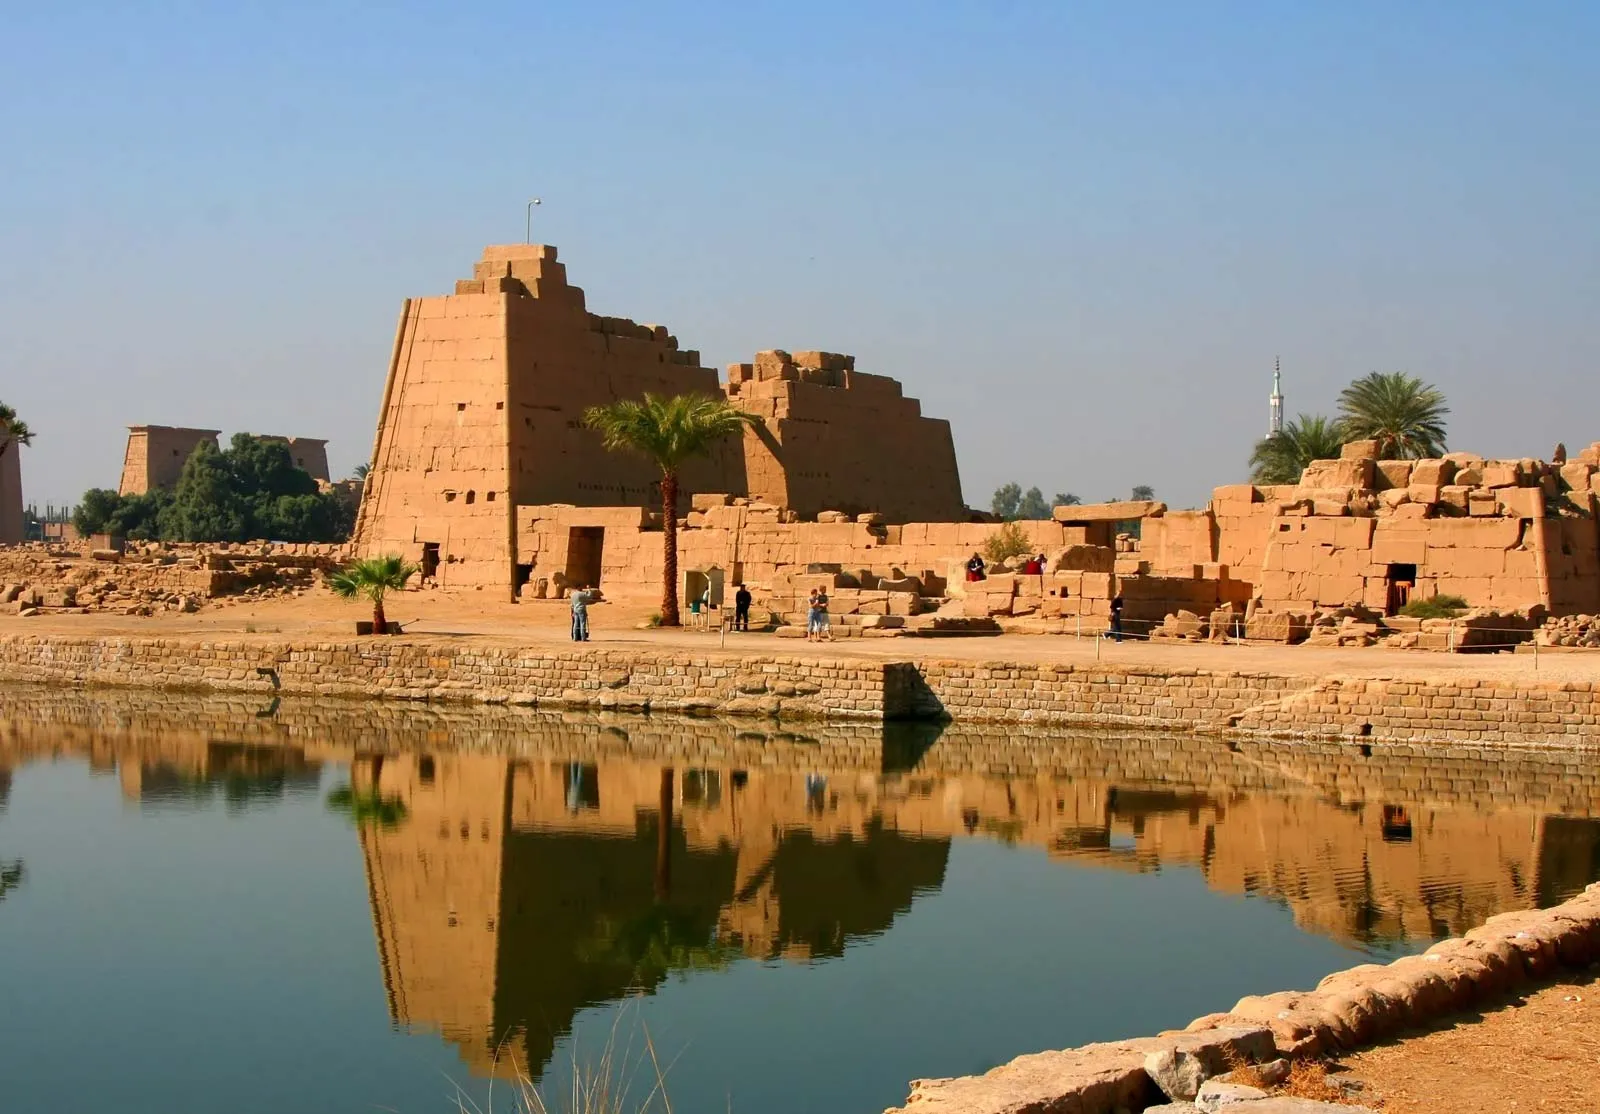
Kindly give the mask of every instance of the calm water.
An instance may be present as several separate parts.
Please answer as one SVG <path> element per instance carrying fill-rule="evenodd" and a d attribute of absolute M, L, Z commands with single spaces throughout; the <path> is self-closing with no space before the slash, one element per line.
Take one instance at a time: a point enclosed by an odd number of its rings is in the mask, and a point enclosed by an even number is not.
<path fill-rule="evenodd" d="M 801 737 L 694 723 L 556 718 L 529 713 L 244 703 L 0 689 L 0 1107 L 11 1110 L 154 1112 L 454 1111 L 457 1087 L 480 1104 L 513 1061 L 558 1090 L 575 1060 L 636 1057 L 648 1032 L 679 1111 L 875 1111 L 903 1100 L 909 1078 L 980 1071 L 1024 1052 L 1175 1027 L 1251 993 L 1309 985 L 1334 968 L 1414 950 L 1500 910 L 1558 901 L 1597 877 L 1600 802 L 1585 760 L 1548 754 L 1496 765 L 1451 752 L 1406 756 L 1333 747 L 1247 746 L 1131 736 L 994 738 L 979 734 L 812 729 Z"/>

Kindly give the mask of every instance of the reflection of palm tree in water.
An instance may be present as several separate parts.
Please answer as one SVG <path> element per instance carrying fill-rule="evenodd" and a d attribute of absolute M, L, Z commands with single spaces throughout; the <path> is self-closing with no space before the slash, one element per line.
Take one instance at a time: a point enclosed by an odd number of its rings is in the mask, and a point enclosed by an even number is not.
<path fill-rule="evenodd" d="M 648 989 L 673 970 L 691 970 L 723 967 L 739 953 L 737 948 L 716 942 L 713 925 L 707 922 L 703 911 L 672 906 L 672 846 L 675 797 L 675 772 L 671 767 L 660 770 L 652 905 L 646 912 L 615 922 L 602 918 L 595 941 L 580 949 L 580 957 L 591 960 L 600 959 L 628 967 L 634 988 Z"/>
<path fill-rule="evenodd" d="M 4 900 L 10 892 L 18 888 L 21 884 L 25 876 L 25 868 L 22 860 L 16 860 L 9 863 L 0 863 L 0 901 Z"/>

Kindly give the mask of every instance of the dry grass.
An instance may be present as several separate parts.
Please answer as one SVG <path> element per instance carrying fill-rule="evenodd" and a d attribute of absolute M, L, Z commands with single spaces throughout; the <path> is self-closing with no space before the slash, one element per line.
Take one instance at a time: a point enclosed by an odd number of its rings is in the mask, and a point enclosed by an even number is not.
<path fill-rule="evenodd" d="M 1290 1075 L 1276 1093 L 1292 1097 L 1336 1103 L 1356 1104 L 1360 1100 L 1351 1098 L 1345 1091 L 1329 1082 L 1329 1072 L 1327 1063 L 1320 1060 L 1297 1060 L 1292 1063 Z"/>
<path fill-rule="evenodd" d="M 494 1114 L 497 1109 L 510 1114 L 657 1114 L 674 1114 L 666 1086 L 666 1073 L 646 1025 L 638 1024 L 643 1046 L 635 1047 L 632 1036 L 622 1044 L 617 1043 L 622 1018 L 620 1013 L 598 1058 L 583 1061 L 576 1046 L 572 1049 L 569 1081 L 562 1093 L 548 1097 L 521 1065 L 510 1059 L 515 1075 L 508 1087 L 509 1099 L 497 1105 L 493 1084 L 483 1107 L 457 1089 L 457 1114 Z M 651 1085 L 642 1099 L 634 1096 L 634 1081 L 648 1062 Z"/>
<path fill-rule="evenodd" d="M 1224 1055 L 1229 1070 L 1225 1079 L 1231 1082 L 1260 1089 L 1275 1095 L 1316 1100 L 1340 1104 L 1359 1104 L 1357 1100 L 1329 1081 L 1329 1065 L 1323 1060 L 1296 1060 L 1291 1062 L 1289 1077 L 1280 1084 L 1271 1083 L 1263 1073 L 1261 1065 L 1247 1062 L 1231 1047 Z"/>

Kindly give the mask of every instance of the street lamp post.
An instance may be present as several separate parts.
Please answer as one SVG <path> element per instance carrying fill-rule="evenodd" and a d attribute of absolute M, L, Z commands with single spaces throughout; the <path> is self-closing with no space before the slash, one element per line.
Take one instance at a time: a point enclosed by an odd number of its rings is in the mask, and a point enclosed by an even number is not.
<path fill-rule="evenodd" d="M 531 220 L 533 208 L 541 204 L 541 200 L 536 197 L 528 201 L 526 209 L 526 220 L 525 243 L 531 244 Z"/>

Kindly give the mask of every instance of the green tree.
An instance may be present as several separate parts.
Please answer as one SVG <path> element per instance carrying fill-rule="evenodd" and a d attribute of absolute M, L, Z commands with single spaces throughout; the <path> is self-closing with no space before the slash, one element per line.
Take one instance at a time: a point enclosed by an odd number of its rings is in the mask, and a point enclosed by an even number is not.
<path fill-rule="evenodd" d="M 1256 443 L 1250 459 L 1252 482 L 1260 484 L 1296 484 L 1311 461 L 1338 458 L 1345 440 L 1338 423 L 1323 416 L 1301 414 L 1285 424 L 1281 432 L 1262 439 Z"/>
<path fill-rule="evenodd" d="M 1012 521 L 1018 517 L 1023 493 L 1018 483 L 1010 482 L 996 489 L 992 497 L 991 504 L 992 513 L 1004 521 Z"/>
<path fill-rule="evenodd" d="M 1386 373 L 1374 372 L 1353 382 L 1339 395 L 1340 424 L 1346 441 L 1371 439 L 1377 441 L 1379 454 L 1382 459 L 1413 459 L 1442 456 L 1446 450 L 1444 417 L 1449 411 L 1443 394 L 1436 388 L 1402 372 Z"/>
<path fill-rule="evenodd" d="M 359 481 L 365 482 L 370 473 L 370 465 L 366 463 L 360 463 L 352 470 L 352 478 Z"/>
<path fill-rule="evenodd" d="M 1148 485 L 1135 485 L 1132 489 L 1130 497 L 1132 501 L 1153 501 L 1155 497 L 1154 488 Z"/>
<path fill-rule="evenodd" d="M 388 592 L 402 590 L 408 581 L 417 571 L 417 566 L 406 562 L 400 556 L 390 556 L 354 560 L 328 577 L 329 587 L 343 599 L 365 598 L 371 601 L 373 608 L 373 633 L 387 634 L 387 622 L 384 607 L 384 600 Z"/>
<path fill-rule="evenodd" d="M 1052 506 L 1076 506 L 1082 504 L 1082 499 L 1078 495 L 1071 493 L 1058 493 L 1053 497 Z"/>
<path fill-rule="evenodd" d="M 707 454 L 717 442 L 734 435 L 756 421 L 755 417 L 735 408 L 723 399 L 691 394 L 662 398 L 646 393 L 642 400 L 624 400 L 587 410 L 584 423 L 599 432 L 607 450 L 634 452 L 652 461 L 661 471 L 661 494 L 664 535 L 662 626 L 680 626 L 678 598 L 677 507 L 680 468 L 690 459 Z"/>
<path fill-rule="evenodd" d="M 136 540 L 157 540 L 165 537 L 161 530 L 161 516 L 173 502 L 174 494 L 164 489 L 153 489 L 142 494 L 121 497 L 115 510 L 107 523 L 105 532 Z"/>
<path fill-rule="evenodd" d="M 91 489 L 85 492 L 73 513 L 72 521 L 75 528 L 82 537 L 109 532 L 107 526 L 120 506 L 121 498 L 117 492 L 107 489 Z"/>
<path fill-rule="evenodd" d="M 1046 503 L 1041 490 L 1036 486 L 1029 489 L 1022 497 L 1017 508 L 1017 517 L 1026 520 L 1046 520 L 1051 517 L 1050 508 Z"/>
<path fill-rule="evenodd" d="M 24 421 L 18 418 L 15 409 L 0 402 L 0 456 L 4 455 L 12 445 L 26 446 L 32 443 L 33 434 Z"/>
<path fill-rule="evenodd" d="M 250 508 L 234 486 L 234 475 L 227 457 L 209 441 L 202 441 L 194 449 L 185 463 L 171 501 L 159 514 L 160 534 L 163 539 L 189 542 L 242 541 L 250 536 Z"/>

